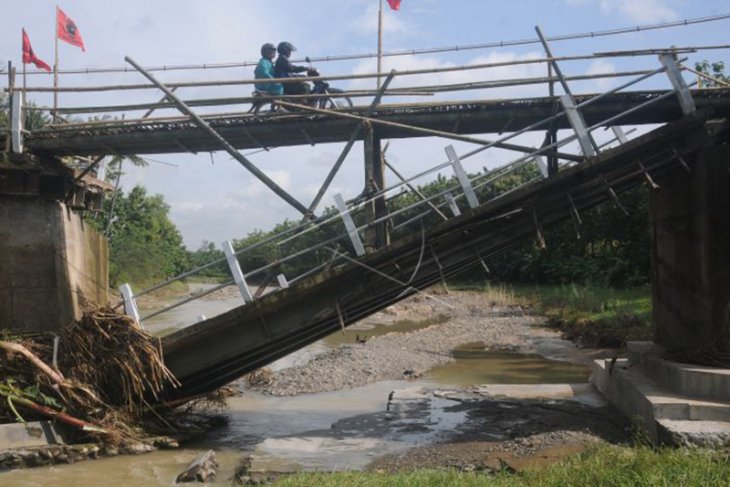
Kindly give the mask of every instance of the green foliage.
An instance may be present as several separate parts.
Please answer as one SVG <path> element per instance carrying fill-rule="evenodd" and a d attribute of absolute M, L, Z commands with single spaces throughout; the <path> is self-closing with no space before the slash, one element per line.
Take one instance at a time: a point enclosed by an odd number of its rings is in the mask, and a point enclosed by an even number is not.
<path fill-rule="evenodd" d="M 714 79 L 709 79 L 705 77 L 699 77 L 700 81 L 700 86 L 706 88 L 711 88 L 724 86 L 727 87 L 730 83 L 730 76 L 724 74 L 725 66 L 723 61 L 713 62 L 711 63 L 706 60 L 704 60 L 695 64 L 695 69 L 700 72 Z M 719 80 L 719 83 L 714 80 Z"/>
<path fill-rule="evenodd" d="M 41 129 L 51 122 L 51 118 L 47 112 L 40 110 L 27 110 L 25 113 L 25 129 L 29 131 L 33 131 Z M 37 104 L 32 101 L 28 101 L 27 104 L 28 108 L 37 108 Z"/>
<path fill-rule="evenodd" d="M 204 240 L 196 251 L 192 251 L 189 255 L 189 263 L 192 268 L 197 268 L 205 265 L 225 258 L 223 251 L 217 248 L 214 243 Z M 226 262 L 222 262 L 207 268 L 197 274 L 197 276 L 214 277 L 223 277 L 229 274 Z"/>
<path fill-rule="evenodd" d="M 621 347 L 626 341 L 649 340 L 653 339 L 653 328 L 651 322 L 651 301 L 650 288 L 647 286 L 617 289 L 592 285 L 581 285 L 572 284 L 559 286 L 513 286 L 514 299 L 528 304 L 541 314 L 547 316 L 553 326 L 559 328 L 565 338 L 578 341 L 584 346 L 597 347 Z"/>
<path fill-rule="evenodd" d="M 4 92 L 0 91 L 0 129 L 6 129 L 9 125 L 9 111 L 5 106 L 8 102 L 8 96 Z"/>
<path fill-rule="evenodd" d="M 25 112 L 25 129 L 31 131 L 39 129 L 50 123 L 51 119 L 49 115 L 45 111 L 37 110 L 29 110 Z M 5 106 L 9 103 L 9 96 L 5 92 L 0 92 L 0 129 L 4 128 L 7 129 L 10 123 L 9 108 Z M 37 104 L 32 101 L 27 101 L 27 108 L 37 108 Z"/>
<path fill-rule="evenodd" d="M 336 228 L 337 222 L 328 223 L 317 228 L 310 228 L 306 231 L 290 232 L 288 235 L 297 237 L 282 243 L 282 239 L 277 239 L 272 242 L 266 242 L 270 237 L 291 230 L 297 226 L 299 222 L 287 220 L 277 225 L 269 232 L 258 230 L 251 232 L 244 238 L 234 240 L 233 245 L 235 250 L 254 247 L 238 255 L 245 273 L 268 265 L 288 256 L 301 252 L 302 255 L 276 266 L 275 273 L 283 273 L 291 278 L 302 274 L 325 262 L 332 253 L 323 247 L 313 251 L 305 252 L 328 239 L 336 233 L 345 230 Z M 254 277 L 254 281 L 263 279 L 264 273 Z M 336 248 L 337 244 L 333 244 L 329 247 Z M 324 214 L 328 214 L 331 210 L 326 210 Z"/>
<path fill-rule="evenodd" d="M 357 486 L 362 487 L 444 487 L 449 486 L 469 487 L 473 486 L 520 487 L 524 486 L 545 487 L 625 486 L 652 487 L 701 485 L 710 487 L 730 485 L 730 464 L 726 453 L 700 449 L 652 449 L 648 447 L 627 447 L 601 446 L 571 457 L 564 461 L 549 466 L 535 467 L 516 474 L 502 472 L 492 475 L 481 473 L 469 473 L 452 470 L 422 470 L 393 474 L 365 472 L 319 473 L 305 473 L 285 477 L 271 485 L 278 487 L 298 486 L 337 487 Z"/>
<path fill-rule="evenodd" d="M 525 282 L 549 284 L 575 282 L 620 287 L 647 284 L 650 267 L 648 213 L 648 196 L 645 188 L 640 187 L 620 194 L 621 205 L 629 212 L 628 217 L 614 202 L 608 202 L 581 213 L 583 223 L 580 227 L 581 239 L 577 238 L 574 224 L 569 220 L 545 229 L 547 249 L 539 249 L 534 239 L 512 247 L 498 255 L 489 257 L 489 265 L 494 279 L 504 282 Z M 298 223 L 286 220 L 269 232 L 257 230 L 233 242 L 236 250 L 256 245 L 256 247 L 241 254 L 239 259 L 245 272 L 260 268 L 286 256 L 302 251 L 336 235 L 345 233 L 341 221 L 336 220 L 315 230 L 308 230 L 285 244 L 262 243 L 276 234 L 295 227 Z M 422 200 L 417 194 L 405 191 L 396 197 L 391 197 L 387 204 L 390 214 L 396 213 L 395 223 L 415 220 L 391 232 L 392 240 L 419 233 L 423 224 L 425 228 L 442 220 L 435 212 L 430 212 L 422 221 L 414 218 L 426 211 L 426 205 L 415 205 Z M 484 171 L 477 182 L 477 195 L 480 201 L 486 201 L 512 190 L 525 183 L 541 177 L 535 165 L 525 165 L 506 174 Z M 331 254 L 330 250 L 323 248 L 303 255 L 280 266 L 279 271 L 291 277 L 310 270 L 326 261 Z M 439 175 L 436 180 L 417 188 L 428 198 L 450 190 L 456 194 L 460 191 L 456 180 Z M 481 268 L 459 277 L 464 283 L 482 281 L 484 276 Z M 366 221 L 364 209 L 353 211 L 353 218 L 358 226 L 364 225 Z M 442 196 L 432 199 L 446 215 L 450 214 Z M 468 208 L 462 197 L 457 201 L 463 212 Z M 351 244 L 342 239 L 339 244 L 345 249 Z M 331 215 L 335 210 L 330 208 L 325 214 Z"/>
<path fill-rule="evenodd" d="M 580 238 L 578 238 L 575 224 L 569 219 L 559 224 L 544 229 L 547 249 L 539 249 L 536 240 L 528 241 L 490 258 L 489 263 L 494 279 L 507 282 L 556 283 L 590 283 L 601 286 L 624 287 L 648 283 L 650 267 L 650 235 L 648 221 L 648 195 L 645 187 L 638 187 L 620 194 L 621 205 L 627 210 L 628 216 L 612 202 L 606 202 L 580 214 L 583 224 L 579 226 Z"/>
<path fill-rule="evenodd" d="M 112 224 L 105 228 L 110 244 L 110 281 L 114 286 L 127 281 L 142 286 L 178 274 L 186 270 L 189 264 L 187 251 L 182 244 L 182 236 L 169 218 L 169 208 L 161 195 L 150 196 L 142 186 L 135 186 L 127 195 L 120 191 L 116 198 Z M 107 215 L 111 205 L 111 201 L 105 202 Z M 94 223 L 98 226 L 107 225 L 103 221 L 98 220 Z"/>

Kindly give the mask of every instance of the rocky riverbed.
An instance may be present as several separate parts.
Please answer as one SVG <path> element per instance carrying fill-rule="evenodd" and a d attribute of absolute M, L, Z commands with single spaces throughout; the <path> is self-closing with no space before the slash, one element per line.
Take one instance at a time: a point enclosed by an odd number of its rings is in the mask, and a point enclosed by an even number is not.
<path fill-rule="evenodd" d="M 444 322 L 407 332 L 397 332 L 342 344 L 338 347 L 317 355 L 306 363 L 276 371 L 271 376 L 255 385 L 256 389 L 268 394 L 279 396 L 332 391 L 356 387 L 377 381 L 411 379 L 417 378 L 433 367 L 453 361 L 452 350 L 466 343 L 483 342 L 487 350 L 504 351 L 528 354 L 537 353 L 549 358 L 586 363 L 601 351 L 580 349 L 561 339 L 558 333 L 545 327 L 545 319 L 517 306 L 501 306 L 491 302 L 485 293 L 459 291 L 430 297 L 417 295 L 368 318 L 353 328 L 365 332 L 376 323 L 391 324 L 406 321 L 413 323 L 421 321 L 428 323 L 436 317 L 442 316 Z"/>

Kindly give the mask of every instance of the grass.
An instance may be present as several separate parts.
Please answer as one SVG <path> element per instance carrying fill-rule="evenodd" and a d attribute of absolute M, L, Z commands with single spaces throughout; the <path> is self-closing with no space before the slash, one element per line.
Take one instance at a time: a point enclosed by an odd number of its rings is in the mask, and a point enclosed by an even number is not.
<path fill-rule="evenodd" d="M 284 478 L 272 484 L 278 487 L 336 487 L 387 487 L 494 486 L 498 487 L 545 486 L 612 486 L 730 486 L 730 464 L 726 453 L 697 449 L 653 449 L 644 446 L 630 447 L 602 446 L 571 457 L 559 463 L 514 474 L 504 473 L 493 475 L 445 470 L 422 470 L 393 474 L 356 472 L 299 474 Z"/>
<path fill-rule="evenodd" d="M 590 285 L 540 285 L 526 286 L 495 283 L 479 284 L 458 284 L 449 286 L 455 290 L 482 292 L 489 306 L 526 306 L 547 317 L 550 325 L 560 330 L 565 338 L 575 341 L 584 346 L 595 347 L 619 348 L 627 341 L 642 341 L 654 339 L 651 318 L 651 298 L 649 286 L 619 289 Z"/>
<path fill-rule="evenodd" d="M 651 320 L 651 298 L 649 286 L 623 289 L 614 289 L 598 286 L 572 284 L 563 286 L 545 286 L 515 287 L 513 291 L 517 300 L 526 303 L 539 313 L 547 316 L 551 325 L 559 329 L 567 339 L 578 341 L 583 345 L 594 347 L 621 347 L 626 341 L 643 340 L 651 340 L 653 336 Z"/>

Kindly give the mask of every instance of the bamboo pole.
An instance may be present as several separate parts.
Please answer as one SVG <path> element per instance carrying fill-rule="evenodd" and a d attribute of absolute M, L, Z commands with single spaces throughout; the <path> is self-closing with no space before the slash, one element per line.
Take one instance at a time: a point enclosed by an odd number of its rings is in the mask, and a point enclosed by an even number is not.
<path fill-rule="evenodd" d="M 12 61 L 8 60 L 8 94 L 9 92 L 8 101 L 8 120 L 10 120 L 12 116 L 13 104 L 14 87 L 15 79 L 14 70 L 12 65 Z M 12 124 L 8 122 L 7 127 L 7 134 L 5 148 L 5 153 L 10 153 L 11 149 L 12 133 Z"/>
<path fill-rule="evenodd" d="M 397 88 L 384 92 L 383 96 L 431 96 L 437 93 L 471 90 L 486 89 L 548 83 L 554 82 L 557 78 L 543 77 L 533 78 L 511 79 L 493 81 L 438 85 L 433 85 L 418 87 Z M 131 111 L 149 109 L 157 109 L 176 108 L 173 103 L 161 101 L 156 103 L 150 103 L 64 108 L 59 108 L 57 113 L 68 114 Z M 208 106 L 218 106 L 244 104 L 265 99 L 272 99 L 292 100 L 331 97 L 331 94 L 311 95 L 283 95 L 279 97 L 241 97 L 186 100 L 186 104 L 191 107 Z M 575 81 L 634 76 L 650 73 L 648 70 L 608 73 L 599 73 L 591 75 L 583 75 L 567 76 L 566 80 Z M 370 97 L 378 93 L 371 91 L 348 91 L 344 94 L 351 98 Z M 33 111 L 49 111 L 53 109 L 45 107 L 33 107 L 26 110 Z"/>
<path fill-rule="evenodd" d="M 165 93 L 167 97 L 175 102 L 179 110 L 190 117 L 195 124 L 220 144 L 223 149 L 227 152 L 250 172 L 255 177 L 275 193 L 304 215 L 312 215 L 306 207 L 305 207 L 259 169 L 239 152 L 224 138 L 207 123 L 186 105 L 167 87 L 161 83 L 152 75 L 148 73 L 133 60 L 127 56 L 125 60 L 140 71 L 143 75 L 156 85 L 159 89 Z"/>
<path fill-rule="evenodd" d="M 56 4 L 56 15 L 54 20 L 55 28 L 54 70 L 53 104 L 54 110 L 52 116 L 53 120 L 56 121 L 58 104 L 58 83 L 59 59 L 58 24 L 58 20 L 59 8 Z"/>
<path fill-rule="evenodd" d="M 0 348 L 10 353 L 17 353 L 22 355 L 46 375 L 55 383 L 59 385 L 65 385 L 66 381 L 62 374 L 54 370 L 46 364 L 24 346 L 20 344 L 4 341 L 0 341 Z"/>
<path fill-rule="evenodd" d="M 376 89 L 380 88 L 381 79 L 380 74 L 382 70 L 382 59 L 383 55 L 382 46 L 382 40 L 383 18 L 383 0 L 379 0 L 378 23 L 377 63 L 377 72 L 378 76 L 376 79 Z"/>
<path fill-rule="evenodd" d="M 421 75 L 473 70 L 546 63 L 554 63 L 558 61 L 573 61 L 588 60 L 606 57 L 622 57 L 620 56 L 603 56 L 594 54 L 584 55 L 536 58 L 464 65 L 435 68 L 427 68 L 399 71 L 399 76 Z M 243 85 L 259 83 L 287 83 L 322 80 L 335 81 L 378 78 L 378 73 L 356 74 L 312 77 L 308 76 L 293 78 L 277 78 L 265 80 L 255 79 L 178 82 L 167 83 L 165 86 L 182 88 L 187 87 L 213 87 Z M 128 90 L 155 89 L 155 84 L 129 84 L 125 85 L 110 85 L 79 87 L 68 87 L 58 88 L 57 92 L 86 92 Z M 49 92 L 55 89 L 46 87 L 29 87 L 28 92 Z M 675 52 L 668 50 L 664 52 Z"/>

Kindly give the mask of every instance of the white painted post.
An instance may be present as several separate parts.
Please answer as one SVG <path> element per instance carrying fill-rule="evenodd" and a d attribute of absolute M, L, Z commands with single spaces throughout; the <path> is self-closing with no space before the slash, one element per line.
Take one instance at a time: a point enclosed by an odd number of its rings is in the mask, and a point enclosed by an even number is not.
<path fill-rule="evenodd" d="M 696 111 L 696 107 L 691 94 L 689 87 L 685 81 L 677 64 L 675 57 L 671 54 L 661 54 L 659 57 L 660 62 L 666 69 L 666 73 L 675 91 L 676 91 L 679 102 L 684 115 L 688 115 Z"/>
<path fill-rule="evenodd" d="M 458 217 L 461 213 L 461 212 L 455 200 L 455 199 L 451 193 L 446 193 L 444 196 L 452 213 L 454 217 Z"/>
<path fill-rule="evenodd" d="M 449 145 L 444 149 L 454 170 L 456 176 L 464 192 L 468 203 L 471 208 L 475 208 L 479 206 L 479 202 L 468 177 L 462 166 L 459 158 L 453 145 Z"/>
<path fill-rule="evenodd" d="M 105 181 L 107 167 L 106 166 L 106 159 L 102 159 L 98 165 L 97 168 L 96 174 L 97 174 L 96 178 L 102 181 Z"/>
<path fill-rule="evenodd" d="M 141 324 L 140 319 L 139 313 L 131 286 L 126 283 L 120 286 L 119 289 L 123 299 L 124 305 L 125 313 L 134 319 L 136 322 Z"/>
<path fill-rule="evenodd" d="M 356 252 L 357 256 L 365 255 L 365 250 L 361 240 L 357 232 L 357 228 L 340 193 L 334 195 L 335 202 L 345 226 L 350 239 Z"/>
<path fill-rule="evenodd" d="M 280 288 L 285 289 L 289 287 L 289 284 L 284 274 L 278 274 L 276 277 Z"/>
<path fill-rule="evenodd" d="M 620 126 L 611 126 L 611 129 L 619 143 L 622 144 L 626 143 L 628 140 L 623 130 Z"/>
<path fill-rule="evenodd" d="M 596 155 L 587 127 L 571 96 L 566 94 L 560 96 L 560 100 L 566 113 L 568 119 L 577 136 L 580 147 L 585 157 L 592 157 Z"/>
<path fill-rule="evenodd" d="M 245 303 L 249 303 L 253 301 L 253 297 L 248 287 L 239 262 L 233 248 L 231 241 L 227 241 L 222 244 L 223 250 L 236 285 L 237 285 Z"/>
<path fill-rule="evenodd" d="M 21 91 L 15 91 L 13 94 L 11 106 L 11 139 L 12 151 L 15 153 L 23 153 L 23 138 L 24 122 L 25 118 L 24 113 L 24 102 L 25 104 L 24 93 Z"/>

